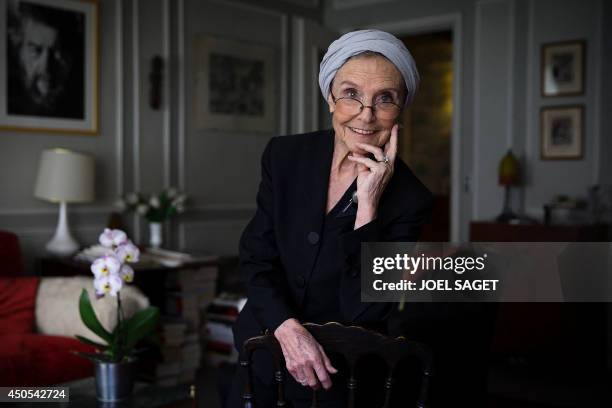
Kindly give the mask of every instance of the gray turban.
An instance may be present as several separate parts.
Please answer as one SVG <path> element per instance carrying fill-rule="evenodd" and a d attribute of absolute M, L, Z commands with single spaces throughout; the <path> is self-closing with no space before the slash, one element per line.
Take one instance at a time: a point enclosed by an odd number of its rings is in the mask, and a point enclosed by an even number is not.
<path fill-rule="evenodd" d="M 393 63 L 402 75 L 406 84 L 407 94 L 405 101 L 405 106 L 411 102 L 417 90 L 420 78 L 415 63 L 411 54 L 402 42 L 394 36 L 386 32 L 378 30 L 360 30 L 347 33 L 331 43 L 320 64 L 319 79 L 319 85 L 324 98 L 327 99 L 331 83 L 339 68 L 351 57 L 367 51 L 380 53 Z"/>

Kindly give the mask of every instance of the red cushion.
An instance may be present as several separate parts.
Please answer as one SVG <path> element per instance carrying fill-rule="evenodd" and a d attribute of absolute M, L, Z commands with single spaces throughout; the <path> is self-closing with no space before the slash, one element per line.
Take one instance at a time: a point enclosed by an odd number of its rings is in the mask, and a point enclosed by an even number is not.
<path fill-rule="evenodd" d="M 34 331 L 36 295 L 39 281 L 39 278 L 33 277 L 22 277 L 20 278 L 0 278 L 0 335 L 5 334 L 9 334 L 30 333 Z"/>
<path fill-rule="evenodd" d="M 83 344 L 74 338 L 36 334 L 0 335 L 0 386 L 46 386 L 65 382 L 93 375 L 93 366 L 92 362 L 71 352 L 71 351 L 94 352 L 93 347 Z"/>

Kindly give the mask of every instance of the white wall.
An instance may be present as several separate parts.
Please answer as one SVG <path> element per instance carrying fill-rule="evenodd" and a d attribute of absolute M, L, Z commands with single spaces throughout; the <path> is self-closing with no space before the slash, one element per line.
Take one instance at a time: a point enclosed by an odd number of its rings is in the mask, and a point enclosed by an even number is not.
<path fill-rule="evenodd" d="M 318 19 L 321 13 L 317 1 L 295 0 L 286 2 L 242 0 L 100 0 L 100 133 L 96 136 L 67 136 L 37 133 L 1 132 L 0 140 L 0 228 L 16 232 L 21 239 L 28 271 L 33 274 L 36 257 L 44 253 L 44 245 L 52 236 L 57 220 L 57 206 L 34 199 L 32 192 L 40 151 L 50 147 L 61 147 L 92 152 L 96 158 L 96 202 L 69 208 L 72 231 L 83 245 L 92 245 L 105 225 L 115 199 L 124 192 L 137 190 L 150 193 L 169 185 L 180 186 L 190 194 L 189 211 L 169 227 L 166 237 L 170 246 L 192 251 L 236 255 L 238 238 L 255 208 L 255 195 L 259 179 L 259 159 L 264 146 L 271 136 L 283 133 L 288 129 L 287 105 L 280 96 L 287 97 L 289 59 L 286 46 L 290 29 L 287 22 L 292 14 Z M 271 133 L 197 131 L 193 126 L 192 101 L 192 47 L 194 36 L 206 34 L 268 46 L 274 50 L 276 64 L 277 128 Z M 161 110 L 152 110 L 148 104 L 150 63 L 155 54 L 165 58 L 164 94 Z M 147 236 L 146 225 L 137 217 L 126 217 L 130 234 L 137 242 L 146 243 Z"/>

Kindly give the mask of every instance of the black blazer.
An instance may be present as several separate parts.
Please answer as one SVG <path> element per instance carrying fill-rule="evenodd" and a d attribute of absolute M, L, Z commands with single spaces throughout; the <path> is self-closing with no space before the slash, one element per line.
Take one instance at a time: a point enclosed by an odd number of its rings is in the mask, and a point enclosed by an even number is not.
<path fill-rule="evenodd" d="M 300 309 L 307 288 L 310 294 L 317 289 L 309 287 L 309 279 L 317 253 L 318 238 L 323 226 L 334 142 L 334 134 L 332 129 L 304 134 L 271 138 L 262 156 L 262 173 L 257 200 L 257 211 L 244 231 L 240 241 L 240 267 L 245 276 L 248 290 L 248 300 L 234 326 L 235 344 L 238 350 L 246 339 L 260 334 L 267 329 L 273 331 L 285 320 L 292 317 L 300 318 Z M 429 217 L 432 206 L 432 195 L 403 162 L 397 157 L 393 176 L 380 199 L 377 218 L 366 225 L 342 235 L 340 243 L 341 255 L 344 259 L 340 291 L 341 313 L 345 324 L 367 325 L 385 319 L 390 309 L 390 303 L 361 303 L 360 298 L 360 242 L 393 241 L 415 242 L 419 237 L 421 225 Z"/>

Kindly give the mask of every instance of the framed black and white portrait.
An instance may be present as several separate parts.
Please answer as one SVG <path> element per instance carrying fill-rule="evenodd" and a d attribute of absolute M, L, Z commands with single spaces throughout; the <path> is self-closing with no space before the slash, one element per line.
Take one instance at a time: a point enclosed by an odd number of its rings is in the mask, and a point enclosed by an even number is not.
<path fill-rule="evenodd" d="M 584 135 L 583 126 L 584 109 L 582 105 L 547 107 L 541 109 L 541 158 L 544 160 L 574 160 L 583 158 Z"/>
<path fill-rule="evenodd" d="M 207 36 L 197 36 L 194 45 L 194 72 L 195 76 L 194 103 L 195 126 L 199 129 L 215 129 L 229 131 L 274 132 L 276 128 L 275 120 L 278 101 L 274 97 L 275 81 L 273 72 L 274 66 L 274 49 L 266 46 Z"/>
<path fill-rule="evenodd" d="M 95 134 L 98 130 L 98 0 L 5 0 L 0 3 L 0 99 L 0 129 L 49 132 Z"/>
<path fill-rule="evenodd" d="M 574 41 L 562 42 L 545 44 L 542 46 L 541 89 L 542 96 L 574 96 L 584 94 L 585 78 L 585 52 L 586 46 L 584 40 L 576 40 Z"/>

